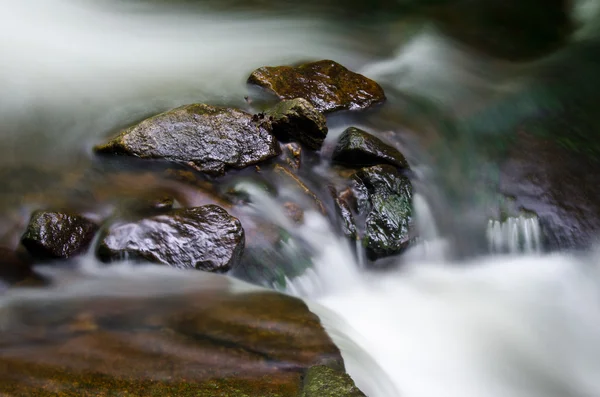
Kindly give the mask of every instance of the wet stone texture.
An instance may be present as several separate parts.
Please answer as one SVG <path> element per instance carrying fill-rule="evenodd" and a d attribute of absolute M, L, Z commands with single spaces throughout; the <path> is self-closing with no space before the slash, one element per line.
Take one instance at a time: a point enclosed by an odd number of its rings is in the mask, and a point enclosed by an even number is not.
<path fill-rule="evenodd" d="M 389 164 L 404 169 L 409 168 L 408 164 L 404 156 L 398 150 L 382 141 L 378 138 L 364 131 L 354 127 L 350 127 L 343 132 L 339 139 L 332 156 L 332 161 L 335 163 L 350 166 L 368 166 L 380 164 Z"/>
<path fill-rule="evenodd" d="M 12 321 L 0 329 L 0 394 L 10 396 L 167 396 L 198 397 L 298 397 L 306 388 L 305 396 L 330 396 L 357 396 L 349 378 L 343 374 L 343 361 L 339 351 L 325 332 L 318 319 L 301 300 L 269 291 L 246 292 L 235 294 L 218 289 L 227 279 L 220 278 L 212 280 L 193 280 L 194 283 L 209 283 L 214 287 L 176 295 L 160 296 L 95 297 L 84 296 L 43 302 L 22 302 L 3 309 L 10 314 Z M 326 366 L 311 371 L 312 366 Z"/>
<path fill-rule="evenodd" d="M 362 110 L 385 101 L 385 95 L 383 90 L 376 82 L 356 73 L 350 71 L 341 65 L 331 60 L 324 60 L 305 64 L 295 67 L 289 66 L 263 67 L 256 70 L 249 76 L 248 83 L 259 86 L 273 93 L 281 99 L 288 99 L 303 98 L 309 101 L 318 110 L 325 113 L 343 110 Z"/>
<path fill-rule="evenodd" d="M 285 100 L 277 104 L 265 112 L 271 124 L 273 132 L 279 139 L 297 141 L 312 149 L 316 150 L 320 149 L 326 137 L 328 130 L 325 116 L 314 108 L 310 102 L 302 98 L 298 98 L 290 100 Z"/>
<path fill-rule="evenodd" d="M 357 197 L 358 209 L 361 214 L 366 214 L 366 220 L 363 241 L 369 259 L 374 260 L 402 252 L 409 244 L 411 236 L 412 212 L 412 185 L 407 177 L 399 173 L 395 167 L 387 165 L 380 165 L 362 169 L 353 175 L 355 196 Z"/>
<path fill-rule="evenodd" d="M 143 259 L 153 262 L 183 268 L 195 268 L 201 270 L 215 272 L 226 272 L 238 263 L 244 248 L 244 231 L 239 220 L 229 214 L 223 209 L 215 205 L 207 205 L 200 207 L 170 210 L 164 213 L 148 217 L 137 221 L 112 225 L 101 239 L 98 249 L 98 255 L 102 260 L 109 261 L 129 258 L 134 259 Z"/>
<path fill-rule="evenodd" d="M 161 159 L 185 163 L 199 171 L 210 174 L 222 174 L 229 168 L 243 168 L 278 155 L 280 151 L 278 143 L 265 125 L 250 114 L 236 109 L 200 104 L 191 104 L 174 109 L 147 119 L 138 124 L 123 131 L 116 137 L 105 144 L 97 146 L 95 150 L 100 153 L 124 154 L 142 158 Z"/>
<path fill-rule="evenodd" d="M 25 232 L 21 239 L 22 244 L 32 256 L 44 259 L 63 258 L 68 258 L 81 253 L 87 249 L 98 229 L 97 225 L 91 221 L 79 215 L 58 212 L 40 211 L 36 211 L 32 216 Z"/>

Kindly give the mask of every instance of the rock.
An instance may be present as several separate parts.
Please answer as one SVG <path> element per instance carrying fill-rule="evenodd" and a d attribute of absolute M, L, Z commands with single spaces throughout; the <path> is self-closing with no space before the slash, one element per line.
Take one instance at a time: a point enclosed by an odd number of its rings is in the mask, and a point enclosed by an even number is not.
<path fill-rule="evenodd" d="M 350 206 L 345 198 L 343 194 L 338 195 L 338 194 L 334 187 L 330 186 L 330 192 L 333 198 L 335 207 L 336 213 L 340 221 L 340 227 L 341 231 L 344 235 L 352 240 L 358 240 L 358 235 L 357 230 L 354 218 L 351 211 Z"/>
<path fill-rule="evenodd" d="M 292 142 L 282 145 L 282 155 L 286 164 L 293 170 L 298 171 L 301 165 L 302 149 L 298 143 Z"/>
<path fill-rule="evenodd" d="M 142 158 L 161 159 L 185 163 L 202 172 L 219 175 L 223 173 L 229 168 L 241 168 L 266 160 L 279 154 L 279 145 L 263 123 L 254 119 L 250 114 L 236 109 L 199 104 L 193 104 L 180 107 L 149 118 L 125 130 L 106 144 L 95 147 L 97 153 L 125 154 Z"/>
<path fill-rule="evenodd" d="M 248 83 L 257 85 L 275 94 L 281 99 L 288 99 L 303 98 L 311 102 L 316 109 L 322 112 L 330 112 L 342 110 L 362 110 L 385 101 L 385 95 L 383 89 L 375 82 L 359 74 L 353 73 L 341 65 L 331 60 L 323 60 L 317 62 L 309 63 L 294 67 L 289 66 L 263 67 L 256 70 L 249 76 Z"/>
<path fill-rule="evenodd" d="M 308 101 L 302 98 L 295 98 L 297 99 L 284 100 L 265 112 L 272 127 L 272 132 L 278 137 L 284 140 L 288 140 L 297 141 L 304 144 L 308 147 L 315 150 L 320 149 L 326 137 L 328 130 L 325 116 L 321 113 Z"/>
<path fill-rule="evenodd" d="M 84 252 L 88 247 L 98 229 L 96 224 L 82 216 L 78 215 L 59 212 L 41 211 L 37 211 L 32 214 L 28 227 L 21 239 L 22 244 L 28 251 L 33 256 L 44 259 L 61 258 L 68 258 Z"/>
<path fill-rule="evenodd" d="M 188 282 L 176 278 L 178 285 L 197 286 L 190 292 L 158 293 L 153 283 L 139 290 L 142 281 L 128 280 L 114 286 L 129 292 L 124 296 L 98 296 L 97 288 L 104 290 L 107 284 L 91 284 L 90 290 L 97 293 L 70 298 L 17 301 L 13 300 L 2 309 L 12 320 L 0 329 L 0 368 L 7 369 L 0 372 L 0 394 L 16 396 L 100 396 L 105 395 L 211 397 L 298 397 L 302 391 L 302 377 L 306 372 L 310 378 L 304 389 L 312 390 L 331 374 L 330 390 L 343 390 L 348 379 L 336 371 L 343 371 L 343 361 L 339 351 L 322 327 L 319 320 L 300 299 L 269 291 L 248 291 L 248 286 L 238 293 L 227 292 L 228 278 L 210 274 L 208 279 L 197 279 L 195 272 Z M 336 370 L 331 373 L 324 368 L 308 369 L 321 364 Z M 56 292 L 49 291 L 48 296 L 52 298 Z"/>
<path fill-rule="evenodd" d="M 239 220 L 229 214 L 223 209 L 215 205 L 207 205 L 201 207 L 176 209 L 133 222 L 112 225 L 102 238 L 97 252 L 101 259 L 107 261 L 127 258 L 142 259 L 179 268 L 192 268 L 214 272 L 226 272 L 238 263 L 244 248 L 244 231 Z"/>
<path fill-rule="evenodd" d="M 344 372 L 338 371 L 329 367 L 320 365 L 309 368 L 306 372 L 304 380 L 302 393 L 300 397 L 367 397 L 356 386 L 350 376 Z"/>
<path fill-rule="evenodd" d="M 302 224 L 304 220 L 304 212 L 302 208 L 297 204 L 293 202 L 285 202 L 284 205 L 284 212 L 286 216 L 296 224 Z"/>
<path fill-rule="evenodd" d="M 0 247 L 0 280 L 10 284 L 22 282 L 34 276 L 32 270 L 30 261 L 26 258 L 20 255 L 14 250 L 7 247 Z"/>
<path fill-rule="evenodd" d="M 368 166 L 382 164 L 389 164 L 404 169 L 409 168 L 407 161 L 399 151 L 393 147 L 388 145 L 376 137 L 364 131 L 354 127 L 350 127 L 343 132 L 339 139 L 332 156 L 332 162 L 349 166 Z"/>
<path fill-rule="evenodd" d="M 412 220 L 412 186 L 408 178 L 400 174 L 395 167 L 388 165 L 379 165 L 359 170 L 353 177 L 359 212 L 366 215 L 365 233 L 363 239 L 363 243 L 366 248 L 367 257 L 373 260 L 400 253 L 407 247 L 411 239 L 410 232 Z"/>

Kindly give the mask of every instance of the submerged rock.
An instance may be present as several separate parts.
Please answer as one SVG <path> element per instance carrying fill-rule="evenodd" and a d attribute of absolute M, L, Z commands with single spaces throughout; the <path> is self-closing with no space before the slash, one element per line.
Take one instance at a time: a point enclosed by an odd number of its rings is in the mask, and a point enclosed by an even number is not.
<path fill-rule="evenodd" d="M 316 150 L 321 147 L 326 137 L 328 130 L 325 116 L 321 113 L 308 101 L 302 98 L 295 98 L 297 99 L 284 100 L 265 112 L 272 126 L 272 132 L 277 136 L 285 140 L 293 140 L 304 144 L 308 147 Z"/>
<path fill-rule="evenodd" d="M 281 182 L 286 184 L 291 187 L 303 193 L 304 196 L 310 199 L 310 200 L 314 205 L 322 214 L 326 214 L 326 209 L 322 202 L 314 192 L 296 175 L 291 171 L 285 167 L 280 165 L 275 165 L 274 170 L 274 174 Z"/>
<path fill-rule="evenodd" d="M 344 196 L 344 194 L 338 194 L 334 187 L 330 185 L 330 192 L 334 201 L 335 210 L 340 222 L 340 227 L 341 231 L 344 235 L 352 240 L 358 240 L 358 235 L 356 225 L 350 206 Z"/>
<path fill-rule="evenodd" d="M 409 168 L 408 164 L 404 156 L 398 150 L 382 141 L 378 138 L 364 131 L 354 127 L 350 127 L 343 132 L 339 139 L 332 156 L 332 162 L 350 166 L 368 166 L 382 164 L 389 164 L 401 168 Z"/>
<path fill-rule="evenodd" d="M 302 160 L 302 149 L 299 143 L 291 142 L 286 144 L 282 145 L 282 156 L 284 161 L 292 170 L 296 171 L 300 168 Z"/>
<path fill-rule="evenodd" d="M 39 258 L 47 259 L 58 258 L 68 258 L 81 253 L 87 249 L 98 229 L 98 225 L 82 216 L 78 215 L 59 212 L 41 211 L 36 211 L 32 215 L 27 228 L 21 239 L 23 245 L 32 256 Z"/>
<path fill-rule="evenodd" d="M 336 371 L 343 371 L 343 361 L 338 349 L 324 330 L 319 320 L 300 299 L 269 291 L 227 292 L 229 279 L 213 275 L 206 279 L 176 279 L 182 286 L 196 286 L 191 292 L 162 294 L 155 283 L 140 288 L 141 280 L 116 285 L 131 292 L 125 296 L 98 296 L 95 287 L 104 289 L 104 285 L 91 284 L 96 294 L 40 301 L 14 302 L 4 309 L 11 319 L 0 331 L 0 369 L 0 394 L 16 396 L 94 396 L 107 395 L 209 397 L 297 397 L 302 393 L 304 373 L 309 377 L 304 383 L 304 390 L 355 390 L 347 386 L 350 379 Z M 323 365 L 333 368 L 335 372 L 320 367 L 310 368 Z"/>
<path fill-rule="evenodd" d="M 369 259 L 374 260 L 402 252 L 408 245 L 410 241 L 410 231 L 412 220 L 412 186 L 408 178 L 400 174 L 395 167 L 388 165 L 380 165 L 362 169 L 353 175 L 359 212 L 366 215 L 365 231 L 363 241 Z"/>
<path fill-rule="evenodd" d="M 263 67 L 256 70 L 249 76 L 248 83 L 257 85 L 275 94 L 281 99 L 288 99 L 303 98 L 309 101 L 318 110 L 322 112 L 330 112 L 342 110 L 362 110 L 386 100 L 383 89 L 374 81 L 356 73 L 350 71 L 341 65 L 331 60 L 323 60 L 317 62 L 309 63 L 294 67 L 289 66 Z"/>
<path fill-rule="evenodd" d="M 300 397 L 367 397 L 356 386 L 351 377 L 347 374 L 329 367 L 320 365 L 309 368 L 306 372 L 302 393 Z"/>
<path fill-rule="evenodd" d="M 229 270 L 239 262 L 244 246 L 244 231 L 239 220 L 229 214 L 223 209 L 215 205 L 207 205 L 201 207 L 177 209 L 129 223 L 118 224 L 111 226 L 101 240 L 98 250 L 99 257 L 105 261 L 123 259 L 129 257 L 181 268 L 192 268 L 214 272 L 224 272 Z"/>
<path fill-rule="evenodd" d="M 149 118 L 123 131 L 108 143 L 95 147 L 96 152 L 103 153 L 123 154 L 143 158 L 162 159 L 185 163 L 199 171 L 211 174 L 221 174 L 229 168 L 243 168 L 278 155 L 280 151 L 278 143 L 265 125 L 250 114 L 236 109 L 200 104 L 193 104 L 180 107 Z"/>

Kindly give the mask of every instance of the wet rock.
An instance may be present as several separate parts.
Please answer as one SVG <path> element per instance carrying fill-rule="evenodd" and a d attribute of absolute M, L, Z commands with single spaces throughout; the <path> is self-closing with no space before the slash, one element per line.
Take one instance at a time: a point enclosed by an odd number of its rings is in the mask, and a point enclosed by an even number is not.
<path fill-rule="evenodd" d="M 407 161 L 399 151 L 393 147 L 388 145 L 376 137 L 364 131 L 354 127 L 350 127 L 343 132 L 339 139 L 332 156 L 332 162 L 349 166 L 368 166 L 382 164 L 389 164 L 404 169 L 409 168 Z"/>
<path fill-rule="evenodd" d="M 265 112 L 271 124 L 273 133 L 278 137 L 284 140 L 291 140 L 299 142 L 314 150 L 320 149 L 326 137 L 328 130 L 325 116 L 321 113 L 308 101 L 302 98 L 295 98 L 297 99 L 284 100 Z"/>
<path fill-rule="evenodd" d="M 23 246 L 27 249 L 29 253 L 35 257 L 47 259 L 58 258 L 68 258 L 81 253 L 87 249 L 99 227 L 93 222 L 80 215 L 59 212 L 41 211 L 37 211 L 32 214 L 28 227 L 21 239 Z"/>
<path fill-rule="evenodd" d="M 157 294 L 156 285 L 149 285 L 141 289 L 130 280 L 118 287 L 141 293 L 122 297 L 80 296 L 70 299 L 17 302 L 3 308 L 13 319 L 0 329 L 0 368 L 7 369 L 0 372 L 0 394 L 17 396 L 52 395 L 57 397 L 115 395 L 205 397 L 298 397 L 303 387 L 302 377 L 306 372 L 311 378 L 304 388 L 311 391 L 330 374 L 329 387 L 343 388 L 339 373 L 311 367 L 324 365 L 343 372 L 343 361 L 339 351 L 324 330 L 317 316 L 299 299 L 269 291 L 264 291 L 229 293 L 226 289 L 230 279 L 207 273 L 208 279 L 190 278 L 188 285 L 205 286 L 186 293 Z"/>
<path fill-rule="evenodd" d="M 293 170 L 298 171 L 301 165 L 302 149 L 298 143 L 292 142 L 282 145 L 282 155 L 286 164 Z"/>
<path fill-rule="evenodd" d="M 359 212 L 366 215 L 365 231 L 363 241 L 369 259 L 374 260 L 402 252 L 408 245 L 411 239 L 410 232 L 412 220 L 412 186 L 408 178 L 400 174 L 395 167 L 388 165 L 379 165 L 362 169 L 353 175 L 355 191 Z"/>
<path fill-rule="evenodd" d="M 149 118 L 121 132 L 118 136 L 107 143 L 96 147 L 96 152 L 101 153 L 124 154 L 142 158 L 161 159 L 185 163 L 199 171 L 211 174 L 222 174 L 229 168 L 241 168 L 266 160 L 279 154 L 279 145 L 263 123 L 253 119 L 252 115 L 236 109 L 199 104 L 193 104 L 180 107 Z"/>
<path fill-rule="evenodd" d="M 345 373 L 326 366 L 313 366 L 307 370 L 304 380 L 304 384 L 301 397 L 366 397 L 356 386 L 350 376 Z"/>
<path fill-rule="evenodd" d="M 361 110 L 382 102 L 386 99 L 383 89 L 375 82 L 361 75 L 350 71 L 341 65 L 331 60 L 323 60 L 317 62 L 309 63 L 294 67 L 289 66 L 263 67 L 256 70 L 249 76 L 248 83 L 260 86 L 273 93 L 281 99 L 288 99 L 303 98 L 311 102 L 316 109 L 322 112 L 330 112 L 342 110 Z"/>
<path fill-rule="evenodd" d="M 30 261 L 22 255 L 20 255 L 14 250 L 7 247 L 0 247 L 0 281 L 3 281 L 9 284 L 19 283 L 33 277 L 33 274 Z"/>
<path fill-rule="evenodd" d="M 284 212 L 287 217 L 295 223 L 299 224 L 303 223 L 304 219 L 304 212 L 302 208 L 297 204 L 293 202 L 288 202 L 284 203 Z"/>
<path fill-rule="evenodd" d="M 244 231 L 239 220 L 229 214 L 223 209 L 215 205 L 208 205 L 200 207 L 171 210 L 165 213 L 145 218 L 135 222 L 116 224 L 110 227 L 101 240 L 97 253 L 101 259 L 107 261 L 126 258 L 141 259 L 180 268 L 192 268 L 214 272 L 224 272 L 229 270 L 239 262 L 244 246 Z"/>
<path fill-rule="evenodd" d="M 352 240 L 357 240 L 358 238 L 357 230 L 354 218 L 349 204 L 347 200 L 345 199 L 344 194 L 338 194 L 334 187 L 330 186 L 330 192 L 333 198 L 335 207 L 336 213 L 340 221 L 340 225 L 341 231 L 344 235 Z"/>

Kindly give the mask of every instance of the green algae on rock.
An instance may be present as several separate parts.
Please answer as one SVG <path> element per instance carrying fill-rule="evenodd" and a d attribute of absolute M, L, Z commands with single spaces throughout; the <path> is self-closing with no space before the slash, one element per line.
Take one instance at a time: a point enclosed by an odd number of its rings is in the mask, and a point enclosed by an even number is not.
<path fill-rule="evenodd" d="M 183 268 L 195 268 L 201 270 L 216 272 L 224 272 L 229 270 L 239 262 L 245 244 L 244 231 L 239 220 L 217 205 L 207 205 L 200 207 L 171 210 L 133 222 L 120 223 L 110 226 L 101 239 L 98 249 L 98 255 L 102 260 L 109 261 L 127 258 L 142 259 L 157 263 Z"/>
<path fill-rule="evenodd" d="M 294 67 L 290 66 L 262 67 L 252 72 L 248 80 L 249 84 L 257 85 L 275 94 L 281 99 L 288 99 L 303 98 L 309 101 L 318 110 L 322 112 L 331 112 L 343 110 L 362 110 L 385 101 L 385 95 L 383 89 L 374 81 L 354 72 L 331 60 L 323 60 L 317 62 L 309 63 Z"/>
<path fill-rule="evenodd" d="M 265 125 L 250 114 L 237 109 L 200 104 L 191 104 L 174 109 L 149 118 L 123 131 L 116 137 L 103 145 L 96 146 L 95 151 L 99 153 L 124 154 L 142 158 L 159 159 L 185 163 L 199 171 L 209 174 L 222 174 L 229 168 L 242 168 L 266 160 L 279 154 L 280 149 L 277 141 Z"/>
<path fill-rule="evenodd" d="M 311 367 L 306 371 L 302 393 L 299 397 L 367 397 L 356 386 L 350 376 L 345 373 L 323 365 Z"/>
<path fill-rule="evenodd" d="M 281 139 L 297 141 L 304 144 L 308 147 L 315 150 L 319 149 L 322 145 L 327 135 L 328 129 L 325 116 L 320 112 L 308 101 L 302 98 L 295 98 L 297 99 L 285 100 L 280 102 L 265 112 L 265 116 L 267 116 L 272 127 L 272 132 Z"/>
<path fill-rule="evenodd" d="M 374 260 L 402 252 L 409 244 L 411 238 L 410 234 L 412 221 L 412 185 L 407 177 L 399 173 L 395 167 L 388 165 L 379 165 L 371 167 L 364 168 L 353 175 L 355 192 L 357 199 L 359 212 L 367 215 L 363 240 L 368 258 Z"/>
<path fill-rule="evenodd" d="M 32 256 L 39 258 L 47 259 L 60 258 L 65 259 L 84 252 L 88 247 L 98 229 L 98 225 L 83 216 L 61 212 L 41 211 L 36 211 L 32 215 L 27 228 L 21 239 L 23 245 Z"/>
<path fill-rule="evenodd" d="M 378 138 L 360 129 L 354 127 L 350 127 L 343 132 L 339 139 L 332 156 L 332 162 L 349 166 L 368 166 L 382 164 L 389 164 L 404 169 L 409 168 L 408 164 L 403 154 L 393 147 L 385 143 Z"/>

